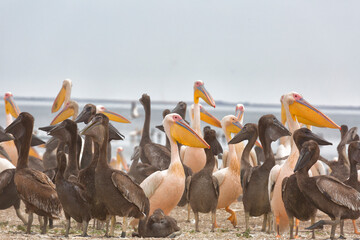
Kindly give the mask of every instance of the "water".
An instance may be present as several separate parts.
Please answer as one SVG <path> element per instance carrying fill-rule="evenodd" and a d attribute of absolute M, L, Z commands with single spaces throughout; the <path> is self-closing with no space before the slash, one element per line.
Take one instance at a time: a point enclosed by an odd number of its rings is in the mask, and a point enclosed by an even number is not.
<path fill-rule="evenodd" d="M 112 123 L 125 137 L 125 141 L 112 141 L 112 155 L 114 156 L 116 152 L 116 147 L 123 146 L 125 159 L 129 162 L 134 147 L 138 145 L 141 136 L 136 134 L 140 132 L 142 128 L 144 120 L 144 112 L 141 104 L 137 103 L 138 108 L 140 115 L 139 119 L 130 119 L 130 109 L 131 105 L 129 101 L 125 102 L 113 101 L 100 102 L 99 100 L 95 100 L 91 103 L 97 104 L 101 104 L 110 110 L 120 114 L 132 121 L 130 124 Z M 51 114 L 52 101 L 48 100 L 18 100 L 15 98 L 16 103 L 19 107 L 21 111 L 25 111 L 30 113 L 35 117 L 34 129 L 41 138 L 46 141 L 50 137 L 37 128 L 49 125 L 57 113 Z M 347 108 L 335 108 L 327 107 L 323 109 L 319 107 L 323 112 L 339 125 L 345 124 L 351 127 L 360 127 L 360 108 L 355 108 L 351 109 Z M 152 140 L 157 143 L 165 144 L 165 137 L 164 133 L 154 127 L 162 123 L 162 111 L 166 108 L 173 109 L 176 105 L 173 103 L 152 104 L 151 121 L 150 127 Z M 337 154 L 336 147 L 340 139 L 340 132 L 336 129 L 327 129 L 314 127 L 312 130 L 334 144 L 331 146 L 325 146 L 321 147 L 321 154 L 328 159 L 333 159 Z M 244 123 L 250 122 L 257 123 L 260 117 L 265 114 L 274 114 L 280 121 L 280 106 L 246 106 L 245 104 L 246 109 L 244 117 Z M 216 109 L 212 109 L 209 105 L 205 107 L 208 111 L 220 120 L 226 115 L 230 114 L 234 114 L 235 109 L 235 105 L 217 104 Z M 6 127 L 5 112 L 3 109 L 0 113 L 0 125 Z M 227 144 L 221 136 L 219 140 L 225 150 L 227 148 Z M 79 101 L 79 113 L 87 102 Z M 222 130 L 217 128 L 216 130 L 220 136 L 223 135 Z M 273 143 L 273 149 L 276 151 L 277 143 Z M 78 126 L 80 130 L 86 125 L 80 124 Z M 0 108 L 4 109 L 4 104 L 2 101 Z M 44 149 L 38 148 L 39 152 L 43 152 Z M 189 120 L 188 113 L 185 119 Z M 202 123 L 203 128 L 206 123 Z"/>

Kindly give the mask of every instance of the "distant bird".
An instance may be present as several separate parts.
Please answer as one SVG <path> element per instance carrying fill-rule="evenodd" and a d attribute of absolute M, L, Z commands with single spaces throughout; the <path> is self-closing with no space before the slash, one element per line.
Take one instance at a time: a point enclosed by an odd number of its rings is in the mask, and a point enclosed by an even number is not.
<path fill-rule="evenodd" d="M 132 119 L 139 118 L 140 116 L 139 112 L 138 111 L 137 105 L 135 101 L 132 101 L 131 104 L 131 111 L 130 109 L 131 113 L 131 117 Z"/>

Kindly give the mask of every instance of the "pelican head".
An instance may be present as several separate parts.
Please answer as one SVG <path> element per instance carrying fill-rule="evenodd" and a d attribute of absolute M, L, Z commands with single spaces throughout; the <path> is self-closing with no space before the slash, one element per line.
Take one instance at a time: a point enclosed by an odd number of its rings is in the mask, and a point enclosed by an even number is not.
<path fill-rule="evenodd" d="M 58 114 L 53 120 L 50 124 L 50 125 L 54 125 L 61 122 L 70 117 L 77 117 L 78 113 L 78 107 L 79 109 L 77 102 L 73 101 L 74 100 L 69 100 L 65 106 Z"/>
<path fill-rule="evenodd" d="M 289 106 L 289 110 L 293 120 L 297 119 L 299 123 L 302 123 L 308 125 L 319 127 L 335 128 L 340 129 L 340 126 L 335 123 L 331 119 L 316 108 L 309 103 L 299 94 L 295 92 L 291 92 L 282 96 L 281 101 L 283 105 L 287 104 Z"/>
<path fill-rule="evenodd" d="M 102 113 L 108 117 L 109 119 L 109 120 L 122 123 L 131 123 L 130 121 L 121 115 L 111 111 L 107 109 L 103 106 L 102 105 L 98 105 L 97 108 L 97 113 Z"/>
<path fill-rule="evenodd" d="M 10 114 L 15 118 L 19 117 L 20 111 L 18 107 L 15 103 L 13 99 L 13 94 L 11 92 L 7 92 L 4 97 L 5 105 L 5 112 L 6 114 Z"/>
<path fill-rule="evenodd" d="M 239 132 L 242 128 L 242 126 L 237 117 L 233 115 L 228 115 L 224 117 L 223 118 L 221 121 L 222 128 L 224 132 L 228 134 L 235 133 L 235 134 Z"/>
<path fill-rule="evenodd" d="M 52 113 L 57 112 L 64 102 L 65 106 L 70 99 L 72 84 L 71 80 L 69 79 L 65 79 L 63 82 L 62 86 L 57 96 L 54 101 L 52 108 Z"/>
<path fill-rule="evenodd" d="M 236 107 L 235 111 L 235 115 L 241 123 L 243 121 L 243 117 L 245 109 L 245 108 L 243 104 L 237 104 Z"/>
<path fill-rule="evenodd" d="M 93 140 L 95 142 L 101 145 L 103 144 L 105 135 L 105 131 L 108 130 L 109 120 L 109 118 L 105 115 L 101 113 L 97 113 L 94 117 L 85 127 L 80 133 L 81 135 L 90 136 Z"/>
<path fill-rule="evenodd" d="M 76 123 L 85 122 L 83 123 L 88 124 L 96 113 L 97 110 L 95 105 L 91 104 L 86 104 L 81 112 L 75 120 Z"/>
<path fill-rule="evenodd" d="M 172 139 L 184 145 L 201 148 L 209 148 L 209 146 L 204 139 L 197 134 L 181 117 L 179 114 L 173 113 L 168 115 L 163 119 L 163 123 L 164 129 L 166 133 L 169 137 L 169 139 Z"/>
<path fill-rule="evenodd" d="M 197 103 L 199 102 L 199 98 L 202 98 L 206 103 L 215 108 L 215 102 L 211 96 L 205 88 L 204 85 L 203 81 L 199 80 L 197 80 L 194 84 L 194 102 Z"/>

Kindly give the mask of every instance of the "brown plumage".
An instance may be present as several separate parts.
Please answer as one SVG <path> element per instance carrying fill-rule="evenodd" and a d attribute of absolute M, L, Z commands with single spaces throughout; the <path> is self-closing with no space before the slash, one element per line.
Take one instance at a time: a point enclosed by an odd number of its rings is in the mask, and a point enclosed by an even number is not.
<path fill-rule="evenodd" d="M 93 158 L 93 151 L 92 153 L 93 143 L 91 137 L 87 136 L 85 136 L 84 147 L 82 156 L 81 160 L 80 169 L 83 169 L 87 167 L 91 162 Z M 75 120 L 76 123 L 84 122 L 87 125 L 96 113 L 96 106 L 92 104 L 86 104 L 83 109 L 82 111 Z"/>
<path fill-rule="evenodd" d="M 58 218 L 62 208 L 55 189 L 55 186 L 49 178 L 44 173 L 28 168 L 28 157 L 32 131 L 33 129 L 34 119 L 30 113 L 22 112 L 16 120 L 6 128 L 6 132 L 12 134 L 20 143 L 19 157 L 14 179 L 15 184 L 20 197 L 25 202 L 26 210 L 29 214 L 27 233 L 30 233 L 32 221 L 32 213 L 36 213 L 37 215 L 44 216 L 44 225 L 41 233 L 46 233 L 47 222 L 48 218 Z"/>
<path fill-rule="evenodd" d="M 179 231 L 180 229 L 177 225 L 177 221 L 173 218 L 169 216 L 166 216 L 163 211 L 159 208 L 160 209 L 156 209 L 150 217 L 147 217 L 139 222 L 138 233 L 139 234 L 133 234 L 133 236 L 144 237 L 148 238 L 152 237 L 156 238 L 165 237 L 172 237 L 168 235 L 170 235 L 175 232 Z"/>
<path fill-rule="evenodd" d="M 79 173 L 78 148 L 77 144 L 78 142 L 77 124 L 73 121 L 69 119 L 65 119 L 64 121 L 57 125 L 48 132 L 48 134 L 53 136 L 57 138 L 62 142 L 66 144 L 68 148 L 68 161 L 64 174 L 64 178 L 67 179 L 71 176 L 77 178 Z M 80 144 L 80 148 L 81 150 L 81 146 Z"/>
<path fill-rule="evenodd" d="M 271 114 L 265 115 L 260 118 L 258 124 L 258 130 L 256 124 L 246 124 L 243 128 L 229 143 L 230 145 L 245 140 L 249 140 L 243 152 L 241 161 L 245 166 L 242 171 L 243 173 L 242 181 L 243 189 L 243 202 L 245 214 L 246 229 L 249 229 L 249 216 L 259 216 L 264 215 L 263 225 L 261 230 L 265 232 L 267 221 L 268 223 L 268 231 L 269 233 L 271 228 L 270 223 L 270 213 L 271 211 L 268 192 L 268 181 L 270 172 L 275 163 L 275 159 L 271 147 L 271 143 L 283 136 L 289 136 L 290 132 L 278 121 L 274 115 Z M 251 167 L 249 163 L 250 151 L 254 145 L 258 135 L 258 131 L 261 143 L 262 144 L 265 156 L 265 161 L 261 166 Z"/>
<path fill-rule="evenodd" d="M 308 229 L 313 229 L 321 227 L 325 224 L 332 224 L 330 239 L 334 239 L 336 227 L 340 222 L 341 219 L 353 219 L 358 217 L 360 212 L 360 193 L 353 188 L 341 182 L 334 177 L 321 175 L 313 177 L 309 177 L 308 172 L 313 164 L 318 160 L 320 151 L 318 145 L 315 141 L 311 140 L 302 145 L 299 158 L 294 170 L 296 174 L 297 182 L 300 190 L 308 200 L 320 210 L 327 214 L 332 220 L 330 221 L 323 220 L 316 223 Z"/>
<path fill-rule="evenodd" d="M 96 114 L 93 120 L 87 125 L 83 131 L 84 136 L 85 135 L 91 136 L 94 142 L 98 143 L 100 147 L 100 156 L 95 171 L 95 186 L 97 199 L 104 204 L 110 215 L 115 215 L 128 217 L 141 218 L 145 216 L 144 208 L 149 206 L 149 201 L 141 187 L 132 181 L 130 177 L 124 172 L 113 169 L 108 166 L 107 160 L 107 153 L 109 120 L 104 114 Z"/>
<path fill-rule="evenodd" d="M 141 151 L 140 158 L 143 163 L 151 164 L 161 170 L 167 169 L 170 164 L 170 150 L 166 147 L 162 145 L 158 144 L 152 142 L 150 138 L 150 133 L 149 128 L 150 130 L 151 108 L 151 102 L 150 98 L 147 94 L 143 94 L 139 101 L 143 105 L 145 112 L 145 119 L 143 128 L 142 135 L 139 146 Z"/>
<path fill-rule="evenodd" d="M 83 224 L 83 237 L 88 236 L 87 233 L 88 222 L 89 222 L 91 218 L 90 211 L 90 201 L 87 196 L 83 185 L 73 180 L 68 180 L 64 177 L 66 169 L 66 158 L 64 152 L 60 152 L 57 154 L 58 164 L 58 171 L 56 177 L 56 190 L 58 194 L 59 199 L 62 205 L 67 221 L 66 231 L 65 236 L 68 237 L 70 226 L 70 222 L 71 218 L 75 219 L 78 222 Z"/>
<path fill-rule="evenodd" d="M 292 175 L 283 179 L 282 186 L 282 197 L 284 204 L 285 209 L 289 219 L 290 227 L 290 239 L 294 239 L 293 230 L 294 222 L 294 218 L 298 219 L 302 221 L 307 221 L 311 219 L 312 225 L 315 221 L 317 209 L 303 194 L 300 190 L 297 183 L 296 175 L 292 173 Z M 310 130 L 306 128 L 302 128 L 295 131 L 293 135 L 294 142 L 299 150 L 300 151 L 303 143 L 307 141 L 312 140 L 316 141 L 320 145 L 332 145 L 328 142 L 316 135 Z M 296 226 L 296 231 L 295 236 L 299 235 L 298 234 L 298 226 Z M 312 238 L 315 238 L 315 232 L 313 232 Z"/>
<path fill-rule="evenodd" d="M 350 163 L 348 158 L 346 154 L 346 144 L 348 144 L 352 141 L 355 136 L 356 135 L 351 134 L 349 129 L 348 131 L 348 125 L 342 125 L 340 131 L 341 135 L 341 139 L 337 147 L 338 155 L 338 160 L 336 161 L 331 161 L 327 160 L 322 157 L 318 158 L 325 163 L 330 167 L 331 171 L 330 176 L 332 176 L 340 180 L 340 181 L 344 181 L 349 178 L 350 170 Z"/>
<path fill-rule="evenodd" d="M 206 163 L 203 169 L 196 173 L 191 176 L 188 176 L 186 180 L 186 186 L 187 198 L 194 213 L 195 217 L 195 231 L 199 231 L 198 225 L 199 221 L 199 213 L 212 213 L 212 224 L 211 231 L 213 232 L 215 227 L 216 217 L 216 210 L 218 202 L 219 194 L 219 183 L 217 179 L 212 175 L 214 168 L 216 159 L 214 155 L 217 155 L 222 152 L 222 148 L 220 144 L 216 138 L 216 132 L 208 127 L 204 127 L 204 140 L 210 145 L 210 149 L 204 149 L 206 154 Z"/>

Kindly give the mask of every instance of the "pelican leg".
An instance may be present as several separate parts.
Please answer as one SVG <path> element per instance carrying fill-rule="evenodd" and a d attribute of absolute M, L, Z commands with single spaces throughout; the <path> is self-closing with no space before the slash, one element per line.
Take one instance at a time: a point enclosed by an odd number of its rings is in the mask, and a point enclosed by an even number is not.
<path fill-rule="evenodd" d="M 354 229 L 354 234 L 360 235 L 358 234 L 360 234 L 357 229 L 356 222 L 356 220 L 352 220 L 353 225 Z"/>
<path fill-rule="evenodd" d="M 65 237 L 68 237 L 70 228 L 71 226 L 71 218 L 68 216 L 66 216 L 67 223 L 66 224 L 66 228 Z"/>
<path fill-rule="evenodd" d="M 127 217 L 123 217 L 122 231 L 121 236 L 123 238 L 127 237 L 126 236 L 127 224 L 128 226 L 127 221 Z"/>
<path fill-rule="evenodd" d="M 280 221 L 280 217 L 278 216 L 276 216 L 276 229 L 277 233 L 276 238 L 281 238 L 280 231 L 280 225 L 279 227 Z"/>
<path fill-rule="evenodd" d="M 249 212 L 245 212 L 245 230 L 247 231 L 249 228 L 249 215 L 250 217 Z"/>
<path fill-rule="evenodd" d="M 20 208 L 15 208 L 16 214 L 21 221 L 22 221 L 24 225 L 27 225 L 27 221 L 26 220 L 22 215 L 20 211 Z"/>
<path fill-rule="evenodd" d="M 231 214 L 229 218 L 228 218 L 235 228 L 237 224 L 237 220 L 235 212 L 229 208 L 229 206 L 224 209 Z"/>
<path fill-rule="evenodd" d="M 38 215 L 38 219 L 40 228 L 42 228 L 42 227 L 44 223 L 43 222 L 43 218 L 42 217 Z"/>
<path fill-rule="evenodd" d="M 332 221 L 332 223 L 330 239 L 334 239 L 335 235 L 335 231 L 338 224 L 341 222 L 340 217 L 336 217 L 334 221 Z"/>
<path fill-rule="evenodd" d="M 290 237 L 290 239 L 294 239 L 293 233 L 294 227 L 294 217 L 292 216 L 288 216 L 289 220 Z"/>
<path fill-rule="evenodd" d="M 49 229 L 52 229 L 53 227 L 53 219 L 51 218 L 49 218 Z"/>
<path fill-rule="evenodd" d="M 340 237 L 339 238 L 345 239 L 344 231 L 343 227 L 344 229 L 344 220 L 341 220 L 340 223 Z"/>
<path fill-rule="evenodd" d="M 109 214 L 106 218 L 106 228 L 105 237 L 109 237 L 109 232 L 108 234 L 109 230 L 109 224 L 110 220 L 110 216 Z"/>
<path fill-rule="evenodd" d="M 295 218 L 295 238 L 299 238 L 298 233 L 299 220 Z"/>
<path fill-rule="evenodd" d="M 46 234 L 47 230 L 48 221 L 48 217 L 46 215 L 44 218 L 44 223 L 42 229 L 41 234 Z"/>
<path fill-rule="evenodd" d="M 33 213 L 31 213 L 33 212 L 29 213 L 28 218 L 27 230 L 26 233 L 29 234 L 31 233 L 31 228 L 33 220 Z"/>
<path fill-rule="evenodd" d="M 190 216 L 191 212 L 190 214 L 191 208 L 190 203 L 188 203 L 187 206 L 188 214 L 187 221 L 185 222 L 190 222 Z"/>
<path fill-rule="evenodd" d="M 194 212 L 195 220 L 195 231 L 198 232 L 199 232 L 198 224 L 199 222 L 199 213 L 198 212 Z"/>
<path fill-rule="evenodd" d="M 116 216 L 114 215 L 112 216 L 111 217 L 111 223 L 110 232 L 110 236 L 114 236 L 114 232 L 116 221 Z"/>
<path fill-rule="evenodd" d="M 88 236 L 87 232 L 89 221 L 83 220 L 83 224 L 82 222 L 83 226 L 83 234 L 80 236 L 85 237 L 89 237 L 89 234 Z"/>
<path fill-rule="evenodd" d="M 312 216 L 311 219 L 311 224 L 312 226 L 315 222 L 315 216 Z M 313 228 L 312 233 L 312 239 L 315 239 L 315 231 Z"/>
<path fill-rule="evenodd" d="M 266 231 L 267 219 L 267 214 L 264 214 L 263 217 L 263 222 L 261 231 L 264 232 Z"/>
<path fill-rule="evenodd" d="M 268 212 L 267 214 L 268 224 L 268 228 L 267 233 L 270 234 L 272 232 L 273 228 L 273 217 L 272 212 Z"/>
<path fill-rule="evenodd" d="M 211 232 L 214 232 L 214 230 L 216 222 L 216 208 L 212 213 L 212 225 Z"/>

